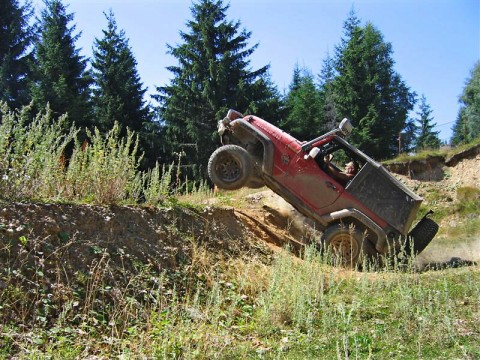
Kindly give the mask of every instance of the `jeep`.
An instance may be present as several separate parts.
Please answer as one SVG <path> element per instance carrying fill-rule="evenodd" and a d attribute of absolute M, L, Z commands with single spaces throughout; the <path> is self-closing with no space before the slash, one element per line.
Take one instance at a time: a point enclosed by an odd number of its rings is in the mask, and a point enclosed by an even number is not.
<path fill-rule="evenodd" d="M 346 141 L 353 128 L 348 119 L 344 119 L 337 128 L 309 141 L 300 141 L 272 124 L 254 115 L 245 116 L 234 110 L 229 110 L 226 117 L 217 124 L 222 146 L 212 153 L 208 163 L 208 174 L 213 183 L 220 189 L 233 190 L 243 187 L 258 188 L 266 186 L 283 198 L 306 217 L 311 218 L 322 233 L 320 245 L 340 259 L 343 264 L 349 266 L 361 265 L 366 256 L 390 255 L 401 252 L 419 254 L 430 242 L 438 231 L 438 225 L 426 215 L 410 230 L 419 209 L 422 199 L 395 178 L 380 164 Z M 344 181 L 335 176 L 341 171 L 333 162 L 327 161 L 332 158 L 351 161 L 358 163 L 358 171 L 350 180 Z"/>

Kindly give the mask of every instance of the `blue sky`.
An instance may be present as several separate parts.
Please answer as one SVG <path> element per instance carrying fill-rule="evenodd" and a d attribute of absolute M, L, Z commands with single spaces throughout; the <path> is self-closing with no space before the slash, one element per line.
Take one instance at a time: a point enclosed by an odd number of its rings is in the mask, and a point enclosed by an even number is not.
<path fill-rule="evenodd" d="M 295 64 L 311 70 L 314 75 L 319 73 L 327 53 L 333 55 L 335 46 L 339 44 L 343 33 L 343 24 L 353 6 L 363 25 L 369 21 L 384 35 L 384 41 L 391 43 L 395 62 L 395 70 L 409 87 L 419 95 L 425 95 L 442 140 L 448 140 L 460 106 L 458 100 L 475 63 L 480 60 L 480 0 L 239 0 L 223 1 L 231 4 L 227 12 L 227 19 L 241 22 L 243 28 L 251 32 L 250 45 L 258 43 L 258 47 L 250 59 L 253 70 L 270 63 L 270 76 L 281 92 L 289 87 Z M 69 13 L 73 13 L 77 32 L 83 32 L 76 44 L 84 56 L 91 57 L 94 38 L 102 38 L 102 29 L 107 28 L 104 13 L 113 10 L 119 28 L 124 30 L 138 64 L 138 71 L 144 85 L 152 94 L 156 87 L 168 83 L 171 75 L 165 67 L 177 64 L 175 59 L 167 54 L 166 44 L 175 45 L 181 41 L 179 31 L 187 31 L 186 22 L 191 19 L 191 0 L 63 0 Z M 34 0 L 33 4 L 38 9 L 43 7 L 41 0 Z"/>

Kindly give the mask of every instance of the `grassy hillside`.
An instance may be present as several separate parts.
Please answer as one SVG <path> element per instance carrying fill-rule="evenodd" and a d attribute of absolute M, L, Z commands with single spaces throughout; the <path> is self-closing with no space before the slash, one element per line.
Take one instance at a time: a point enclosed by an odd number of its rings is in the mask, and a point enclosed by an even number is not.
<path fill-rule="evenodd" d="M 22 114 L 3 111 L 0 127 L 0 191 L 0 359 L 141 359 L 145 358 L 174 359 L 333 359 L 480 359 L 480 267 L 476 262 L 480 255 L 480 189 L 473 183 L 455 181 L 467 173 L 464 160 L 441 181 L 427 182 L 403 178 L 404 182 L 425 198 L 423 212 L 433 207 L 443 230 L 419 258 L 395 258 L 383 264 L 369 263 L 362 269 L 349 270 L 333 266 L 327 255 L 321 255 L 313 244 L 298 250 L 289 239 L 316 242 L 317 233 L 300 233 L 301 225 L 281 211 L 267 212 L 263 195 L 244 190 L 214 194 L 202 184 L 184 184 L 177 193 L 172 190 L 176 167 L 157 168 L 147 174 L 137 171 L 134 140 L 119 140 L 114 131 L 105 138 L 95 133 L 88 148 L 77 144 L 67 165 L 63 157 L 66 142 L 75 139 L 75 129 L 65 138 L 46 112 L 29 127 L 19 127 Z"/>
<path fill-rule="evenodd" d="M 91 264 L 90 271 L 76 273 L 74 278 L 48 284 L 41 265 L 28 269 L 18 266 L 3 275 L 1 302 L 2 315 L 0 358 L 79 358 L 164 358 L 229 359 L 259 358 L 397 358 L 402 359 L 479 358 L 478 335 L 480 331 L 479 291 L 480 271 L 479 266 L 448 267 L 419 272 L 412 266 L 373 267 L 361 272 L 343 270 L 331 266 L 312 248 L 308 248 L 301 259 L 286 251 L 277 253 L 268 261 L 253 252 L 248 257 L 218 256 L 204 245 L 195 244 L 188 262 L 174 270 L 160 272 L 138 261 L 136 269 L 122 270 L 117 276 L 125 276 L 124 281 L 112 280 L 112 274 L 119 271 L 118 265 L 108 260 L 114 256 L 104 249 Z M 6 313 L 15 313 L 15 317 L 4 317 Z"/>

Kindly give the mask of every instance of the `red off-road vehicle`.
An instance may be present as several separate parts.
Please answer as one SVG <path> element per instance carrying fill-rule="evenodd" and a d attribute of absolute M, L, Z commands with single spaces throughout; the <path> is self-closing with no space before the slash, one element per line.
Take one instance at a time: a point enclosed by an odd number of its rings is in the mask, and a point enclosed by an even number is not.
<path fill-rule="evenodd" d="M 428 245 L 438 230 L 438 225 L 425 215 L 410 232 L 422 199 L 398 181 L 381 165 L 344 140 L 353 129 L 347 118 L 341 122 L 338 128 L 307 142 L 301 142 L 265 120 L 251 115 L 245 116 L 231 109 L 225 118 L 219 122 L 218 129 L 223 145 L 211 155 L 208 165 L 208 172 L 211 179 L 218 188 L 232 190 L 245 186 L 255 188 L 266 186 L 282 197 L 301 213 L 314 221 L 323 233 L 322 242 L 325 248 L 330 248 L 334 254 L 339 254 L 345 264 L 353 265 L 362 262 L 363 255 L 392 254 L 401 250 L 418 254 Z M 334 177 L 325 162 L 325 158 L 330 158 L 334 154 L 339 159 L 358 162 L 359 170 L 347 184 Z"/>

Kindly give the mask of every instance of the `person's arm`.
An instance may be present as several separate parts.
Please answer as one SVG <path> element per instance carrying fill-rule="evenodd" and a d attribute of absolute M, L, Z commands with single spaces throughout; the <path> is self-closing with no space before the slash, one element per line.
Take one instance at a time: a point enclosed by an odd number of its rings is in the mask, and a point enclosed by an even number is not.
<path fill-rule="evenodd" d="M 352 179 L 355 176 L 352 174 L 347 174 L 338 170 L 332 163 L 331 165 L 331 159 L 333 158 L 332 154 L 328 155 L 324 158 L 327 167 L 331 175 L 336 179 L 340 181 L 345 183 Z"/>
<path fill-rule="evenodd" d="M 351 174 L 347 174 L 336 169 L 335 165 L 334 167 L 329 161 L 327 164 L 327 166 L 332 175 L 339 180 L 346 181 L 347 181 L 351 180 L 354 176 Z"/>

